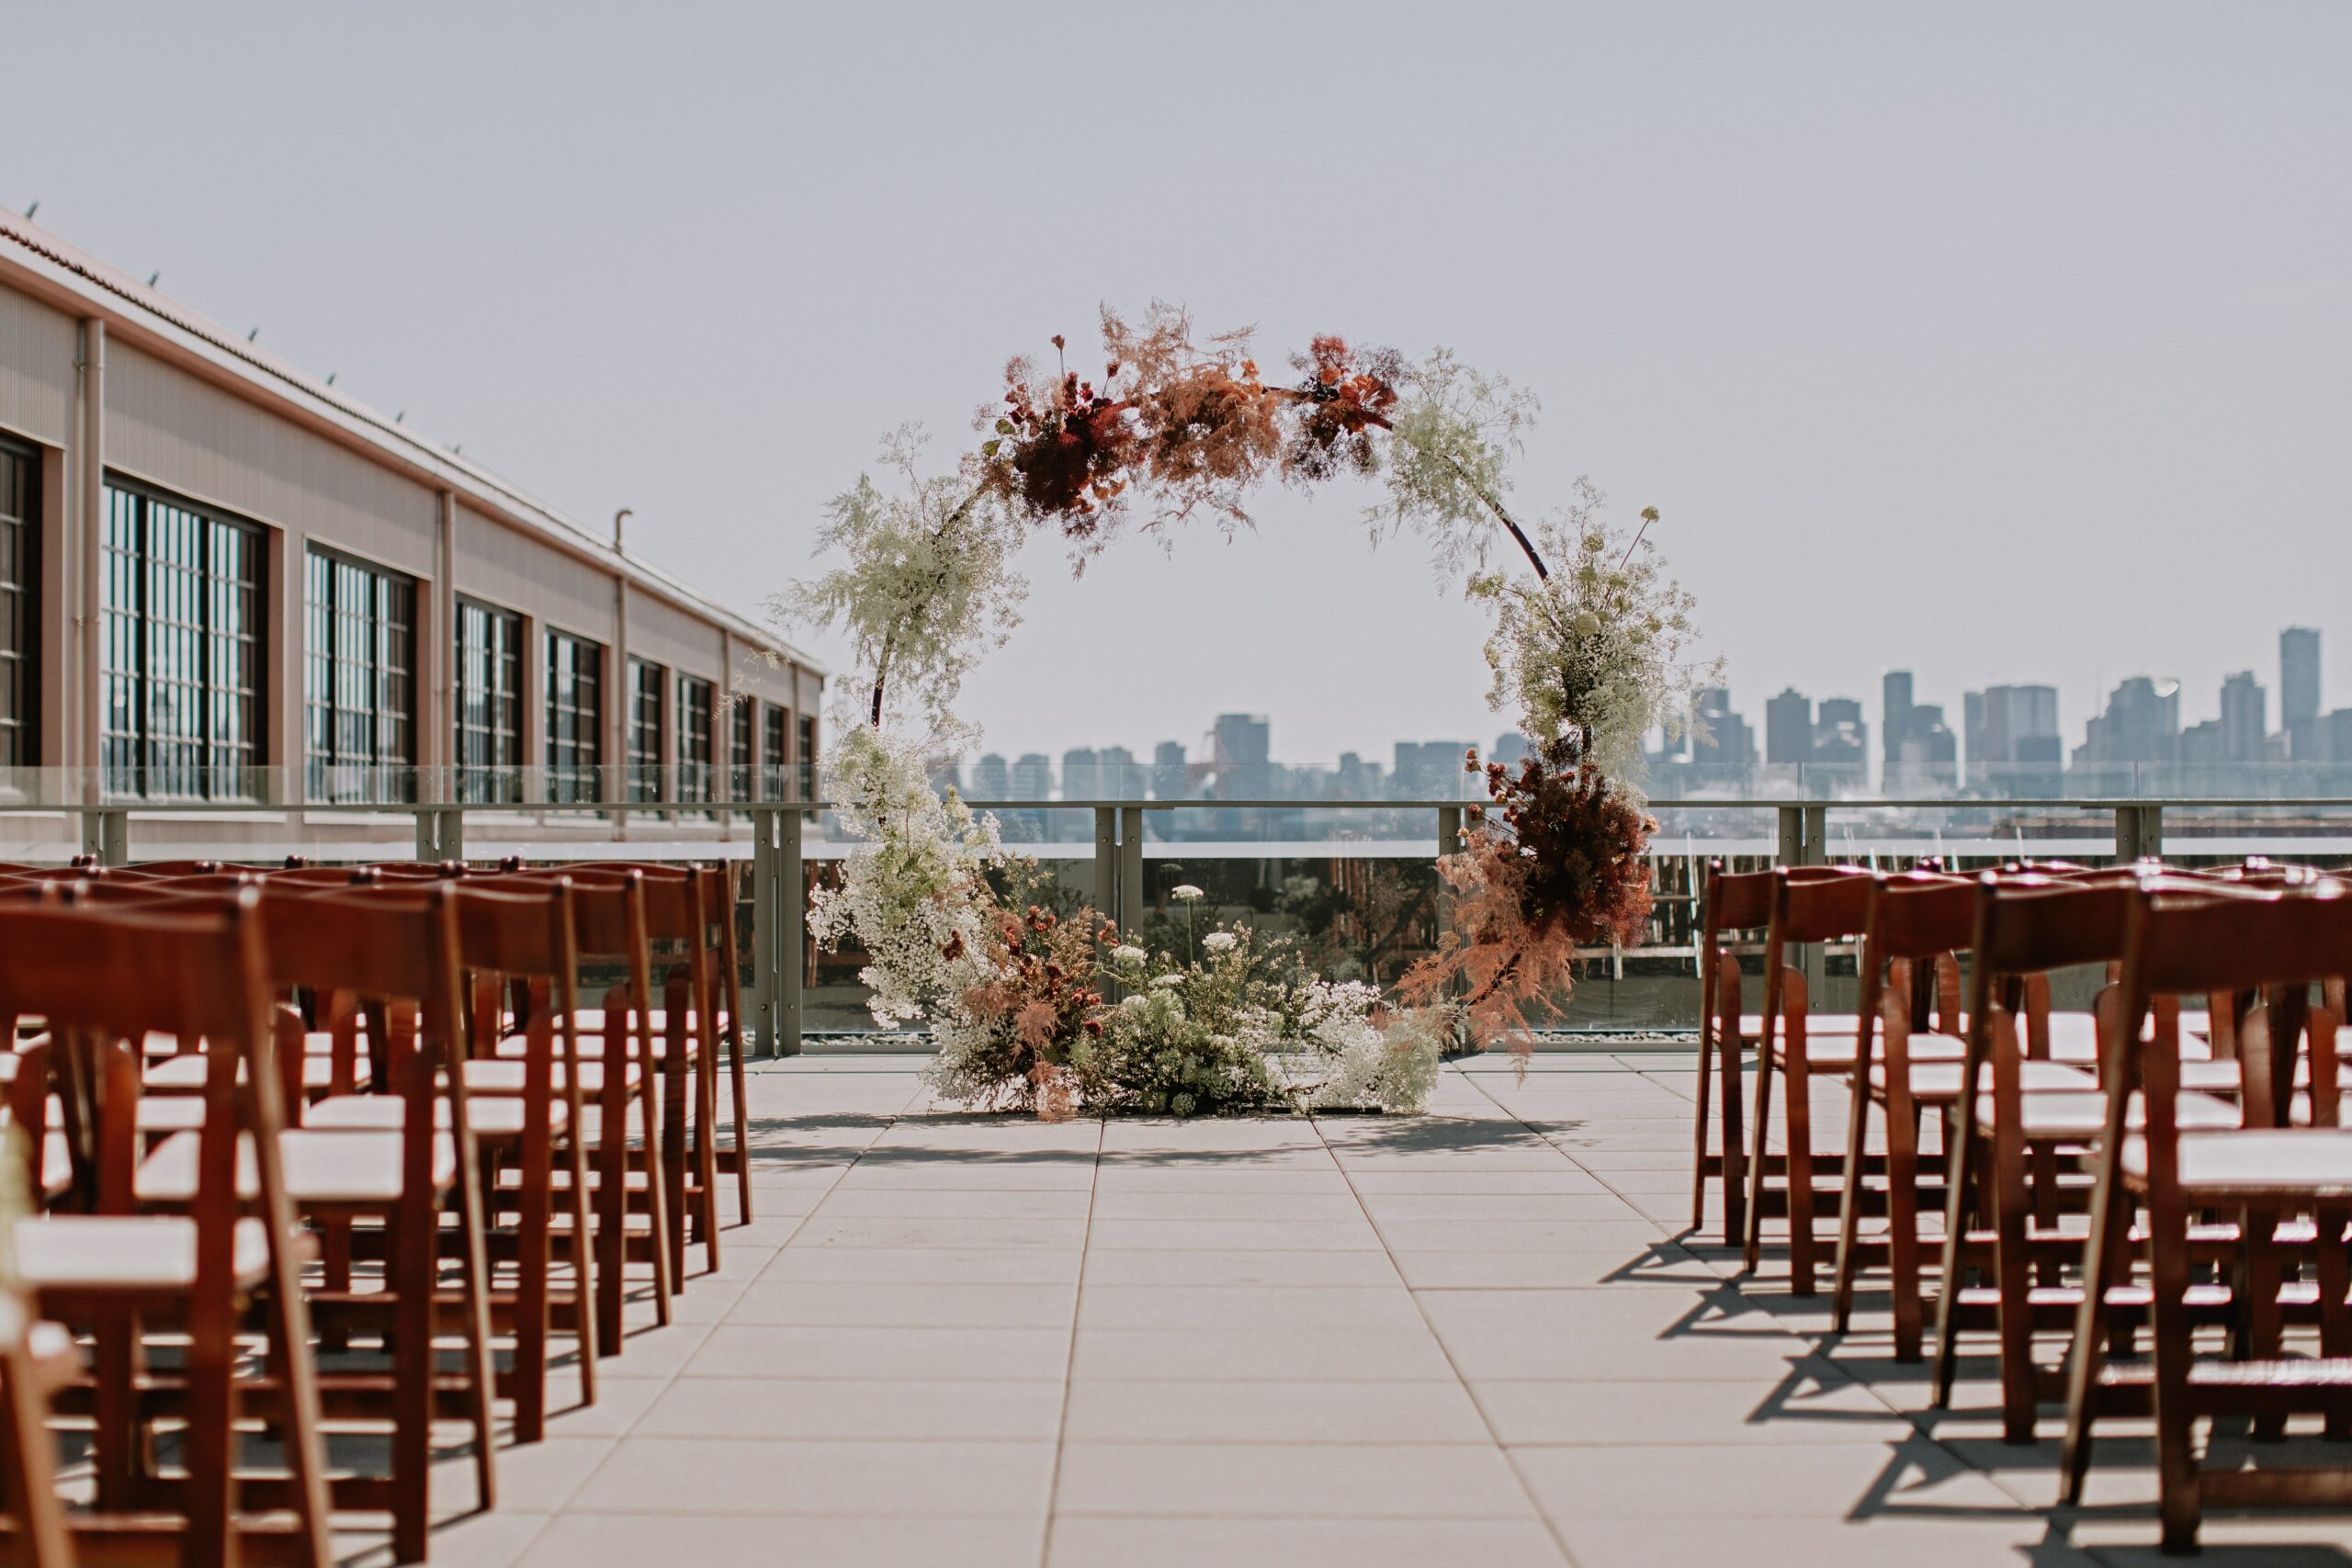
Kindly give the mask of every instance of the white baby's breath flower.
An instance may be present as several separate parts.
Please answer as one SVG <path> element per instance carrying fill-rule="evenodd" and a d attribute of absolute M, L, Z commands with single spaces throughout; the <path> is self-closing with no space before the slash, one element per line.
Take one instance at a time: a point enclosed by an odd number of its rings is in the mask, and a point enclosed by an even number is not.
<path fill-rule="evenodd" d="M 1114 961 L 1123 964 L 1136 965 L 1144 964 L 1148 958 L 1146 951 L 1139 947 L 1123 944 L 1113 948 L 1110 955 Z"/>
<path fill-rule="evenodd" d="M 1154 978 L 1149 984 L 1156 988 L 1166 989 L 1180 987 L 1184 983 L 1184 976 L 1174 974 L 1166 974 Z"/>
<path fill-rule="evenodd" d="M 1220 953 L 1229 951 L 1237 944 L 1238 939 L 1233 932 L 1221 931 L 1209 933 L 1202 939 L 1202 947 L 1213 953 Z"/>
<path fill-rule="evenodd" d="M 1186 884 L 1177 886 L 1170 889 L 1170 897 L 1178 901 L 1187 903 L 1196 902 L 1205 897 L 1203 889 L 1195 886 Z"/>
<path fill-rule="evenodd" d="M 1145 994 L 1130 994 L 1120 1002 L 1121 1009 L 1131 1013 L 1139 1013 L 1150 1006 L 1150 999 Z"/>

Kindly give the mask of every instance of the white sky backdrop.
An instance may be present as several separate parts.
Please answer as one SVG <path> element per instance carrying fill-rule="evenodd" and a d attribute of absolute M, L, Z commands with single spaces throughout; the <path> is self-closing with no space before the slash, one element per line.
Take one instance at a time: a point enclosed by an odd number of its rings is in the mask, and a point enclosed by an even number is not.
<path fill-rule="evenodd" d="M 0 17 L 0 202 L 38 220 L 276 350 L 599 526 L 624 504 L 644 553 L 744 609 L 808 567 L 810 520 L 897 421 L 919 417 L 952 449 L 1011 352 L 1091 341 L 1097 301 L 1183 300 L 1204 327 L 1255 322 L 1270 365 L 1319 330 L 1419 353 L 1441 342 L 1544 397 L 1518 499 L 1537 510 L 1589 472 L 1628 515 L 1647 503 L 1750 720 L 1780 686 L 1861 696 L 1875 727 L 1881 671 L 1907 665 L 1956 726 L 1964 686 L 2053 682 L 2071 745 L 2107 684 L 2137 671 L 2183 677 L 2186 719 L 2209 716 L 2224 672 L 2254 667 L 2277 705 L 2277 629 L 2324 628 L 2329 706 L 2352 703 L 2352 7 L 2312 6 L 123 6 L 58 1 Z M 1265 496 L 1256 537 L 1183 536 L 1171 561 L 1133 540 L 1070 584 L 1050 543 L 1033 549 L 1030 622 L 969 686 L 965 709 L 1009 752 L 1198 737 L 1220 710 L 1271 712 L 1278 759 L 1316 761 L 1404 738 L 1490 738 L 1477 615 L 1438 596 L 1409 542 L 1367 557 L 1348 494 Z"/>

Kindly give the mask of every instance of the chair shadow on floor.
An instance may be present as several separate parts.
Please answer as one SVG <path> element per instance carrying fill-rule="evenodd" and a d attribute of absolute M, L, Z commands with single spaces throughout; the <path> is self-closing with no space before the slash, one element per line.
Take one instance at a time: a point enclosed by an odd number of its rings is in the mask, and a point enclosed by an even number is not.
<path fill-rule="evenodd" d="M 1891 1427 L 1883 1462 L 1847 1515 L 1854 1522 L 1890 1517 L 1963 1521 L 2017 1517 L 2018 1506 L 2042 1518 L 2045 1534 L 2020 1553 L 2028 1563 L 2078 1564 L 2089 1550 L 2074 1542 L 2078 1524 L 2101 1526 L 2095 1556 L 2103 1565 L 2178 1562 L 2158 1551 L 2154 1498 L 2075 1506 L 1939 1502 L 1933 1490 L 1973 1472 L 2014 1494 L 2057 1495 L 2062 1411 L 2044 1406 L 2042 1441 L 2013 1446 L 1999 1439 L 1997 1401 L 1981 1396 L 1997 1379 L 1997 1363 L 1987 1354 L 1961 1357 L 1952 1407 L 1938 1410 L 1929 1404 L 1930 1363 L 1895 1360 L 1882 1331 L 1827 1332 L 1826 1298 L 1797 1298 L 1757 1282 L 1704 1272 L 1704 1248 L 1686 1246 L 1687 1236 L 1655 1243 L 1604 1277 L 1604 1282 L 1691 1282 L 1695 1292 L 1688 1306 L 1659 1331 L 1659 1338 L 1794 1336 L 1803 1345 L 1746 1417 L 1747 1425 L 1798 1424 L 1835 1441 L 1859 1429 Z M 2280 1540 L 2256 1544 L 2210 1540 L 2200 1560 L 2225 1568 L 2352 1568 L 2352 1553 L 2331 1541 Z M 2343 1461 L 2346 1447 L 2300 1435 L 2284 1442 L 2253 1443 L 2241 1422 L 2222 1424 L 2209 1438 L 2208 1461 L 2292 1464 Z M 2155 1452 L 2143 1425 L 2120 1424 L 2098 1440 L 2099 1472 L 2153 1479 Z M 2352 1529 L 2346 1511 L 2214 1510 L 2208 1517 L 2225 1533 L 2233 1521 L 2254 1520 L 2279 1538 L 2292 1537 L 2306 1518 L 2330 1533 Z M 1873 1394 L 1883 1409 L 1856 1408 L 1826 1397 L 1856 1386 Z M 1885 1310 L 1884 1292 L 1857 1296 L 1858 1311 Z M 2117 1527 L 2145 1533 L 2144 1544 L 2110 1542 Z"/>

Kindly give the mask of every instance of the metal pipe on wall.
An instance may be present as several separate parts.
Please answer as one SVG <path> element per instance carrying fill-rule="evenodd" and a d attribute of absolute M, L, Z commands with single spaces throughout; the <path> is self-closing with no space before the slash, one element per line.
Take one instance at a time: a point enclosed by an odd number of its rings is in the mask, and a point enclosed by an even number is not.
<path fill-rule="evenodd" d="M 101 590 L 105 527 L 104 374 L 106 331 L 104 321 L 92 317 L 82 319 L 79 372 L 78 484 L 79 572 L 74 599 L 78 605 L 77 687 L 73 694 L 80 765 L 90 771 L 94 789 L 103 756 L 103 608 Z"/>

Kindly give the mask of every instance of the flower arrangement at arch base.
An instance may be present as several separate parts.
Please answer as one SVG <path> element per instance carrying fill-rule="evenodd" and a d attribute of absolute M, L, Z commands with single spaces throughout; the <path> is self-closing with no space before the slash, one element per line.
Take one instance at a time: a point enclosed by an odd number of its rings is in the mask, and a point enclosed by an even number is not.
<path fill-rule="evenodd" d="M 861 841 L 840 885 L 816 892 L 810 926 L 819 942 L 839 945 L 854 934 L 867 945 L 870 1007 L 879 1023 L 927 1019 L 938 1048 L 927 1076 L 941 1097 L 983 1109 L 1032 1111 L 1051 1120 L 1087 1111 L 1177 1116 L 1341 1109 L 1418 1112 L 1434 1084 L 1443 1043 L 1433 1014 L 1384 1008 L 1376 987 L 1330 983 L 1308 974 L 1292 945 L 1237 926 L 1205 931 L 1187 958 L 1131 945 L 1085 908 L 1057 913 L 1049 880 L 1034 861 L 1004 847 L 993 820 L 930 788 L 917 747 L 863 726 L 840 743 L 831 769 L 836 809 Z"/>

